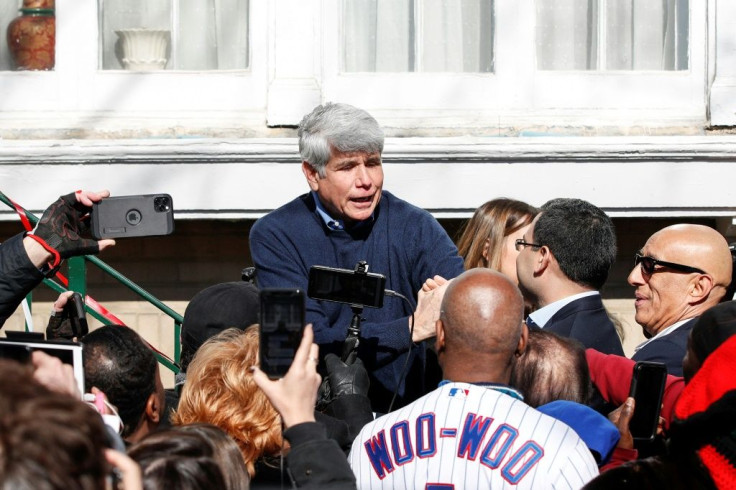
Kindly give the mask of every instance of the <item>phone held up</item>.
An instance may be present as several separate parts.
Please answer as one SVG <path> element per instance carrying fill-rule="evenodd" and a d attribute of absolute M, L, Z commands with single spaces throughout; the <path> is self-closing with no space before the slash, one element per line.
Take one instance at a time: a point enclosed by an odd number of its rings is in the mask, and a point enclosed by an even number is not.
<path fill-rule="evenodd" d="M 630 390 L 630 395 L 635 401 L 634 413 L 629 424 L 630 431 L 634 440 L 651 441 L 656 436 L 667 373 L 666 365 L 658 362 L 639 361 L 635 365 Z"/>
<path fill-rule="evenodd" d="M 381 308 L 384 300 L 386 277 L 381 274 L 362 272 L 357 272 L 352 270 L 327 267 L 323 266 L 312 266 L 309 271 L 308 286 L 308 296 L 313 299 L 329 301 L 374 308 Z"/>
<path fill-rule="evenodd" d="M 260 292 L 260 368 L 272 379 L 281 378 L 286 374 L 290 367 L 297 349 L 300 344 L 303 333 L 305 313 L 305 299 L 304 292 L 299 289 L 264 288 Z"/>
<path fill-rule="evenodd" d="M 173 201 L 169 194 L 151 194 L 147 195 L 121 196 L 106 198 L 93 204 L 91 215 L 91 226 L 92 236 L 96 239 L 153 236 L 168 235 L 174 232 Z"/>
<path fill-rule="evenodd" d="M 84 305 L 84 301 L 80 293 L 74 292 L 68 299 L 66 304 L 64 307 L 64 315 L 68 317 L 71 325 L 74 336 L 79 339 L 88 333 L 89 331 Z"/>

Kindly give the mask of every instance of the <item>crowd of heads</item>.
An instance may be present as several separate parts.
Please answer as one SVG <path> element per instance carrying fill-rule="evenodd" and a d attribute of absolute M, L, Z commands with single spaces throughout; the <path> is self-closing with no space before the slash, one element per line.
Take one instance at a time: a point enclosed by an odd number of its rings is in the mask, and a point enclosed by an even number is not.
<path fill-rule="evenodd" d="M 541 308 L 561 295 L 596 294 L 604 285 L 618 253 L 613 223 L 603 210 L 581 199 L 556 198 L 537 208 L 515 199 L 497 198 L 478 207 L 456 243 L 466 271 L 445 285 L 439 278 L 433 284 L 444 291 L 436 321 L 435 350 L 445 381 L 508 385 L 523 398 L 524 403 L 571 425 L 603 466 L 617 442 L 623 441 L 629 429 L 607 424 L 590 407 L 600 393 L 594 385 L 584 346 L 579 341 L 528 325 L 525 320 L 530 309 Z M 83 336 L 85 385 L 103 393 L 123 424 L 119 435 L 129 445 L 127 453 L 138 466 L 144 489 L 249 488 L 252 479 L 290 450 L 283 433 L 282 418 L 254 374 L 259 363 L 258 288 L 248 281 L 214 284 L 193 297 L 186 308 L 181 337 L 181 384 L 170 421 L 156 355 L 139 334 L 124 325 L 105 325 Z M 666 331 L 695 319 L 680 366 L 685 375 L 665 449 L 657 457 L 629 462 L 590 482 L 587 488 L 620 488 L 622 484 L 645 487 L 691 488 L 702 485 L 727 486 L 736 474 L 736 378 L 731 375 L 736 364 L 736 304 L 728 298 L 733 289 L 733 254 L 719 232 L 703 225 L 672 225 L 653 234 L 637 253 L 628 281 L 634 288 L 636 321 L 654 342 Z M 11 488 L 68 489 L 103 489 L 115 476 L 107 450 L 120 442 L 91 405 L 51 389 L 35 378 L 32 367 L 0 359 L 0 487 Z M 380 158 L 385 134 L 371 114 L 349 105 L 328 103 L 317 107 L 302 120 L 297 133 L 304 172 L 314 192 L 320 185 L 329 188 L 328 212 L 339 207 L 350 189 L 327 175 L 327 165 L 335 154 L 362 154 L 363 202 L 371 198 L 370 215 L 379 201 L 383 178 Z M 366 207 L 343 214 L 346 219 L 366 219 Z M 309 358 L 302 356 L 316 378 L 316 345 Z M 60 201 L 84 209 L 71 194 Z M 360 375 L 346 371 L 355 381 Z"/>

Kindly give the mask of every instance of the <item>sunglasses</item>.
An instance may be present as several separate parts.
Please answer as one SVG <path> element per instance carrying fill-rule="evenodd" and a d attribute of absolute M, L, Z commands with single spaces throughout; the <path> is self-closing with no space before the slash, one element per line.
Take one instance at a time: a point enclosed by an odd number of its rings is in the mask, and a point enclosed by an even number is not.
<path fill-rule="evenodd" d="M 663 261 L 637 253 L 635 256 L 635 267 L 641 265 L 643 272 L 648 275 L 654 274 L 656 266 L 667 267 L 667 268 L 683 272 L 705 274 L 707 273 L 701 269 L 685 265 Z"/>

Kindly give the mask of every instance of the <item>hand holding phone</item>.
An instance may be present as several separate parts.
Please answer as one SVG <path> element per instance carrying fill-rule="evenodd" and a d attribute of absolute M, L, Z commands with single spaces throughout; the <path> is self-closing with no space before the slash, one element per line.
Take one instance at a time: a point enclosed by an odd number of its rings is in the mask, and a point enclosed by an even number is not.
<path fill-rule="evenodd" d="M 313 343 L 313 332 L 310 324 L 304 327 L 303 336 L 294 357 L 292 365 L 283 379 L 271 380 L 259 369 L 254 369 L 254 381 L 263 391 L 276 409 L 281 415 L 286 428 L 305 422 L 314 422 L 314 409 L 317 397 L 317 389 L 321 379 L 316 369 L 319 349 L 317 345 Z"/>
<path fill-rule="evenodd" d="M 64 316 L 68 317 L 71 324 L 73 336 L 79 339 L 89 332 L 84 305 L 84 301 L 80 293 L 75 292 L 67 299 L 67 303 L 64 307 Z"/>
<path fill-rule="evenodd" d="M 667 369 L 665 363 L 640 361 L 635 364 L 630 390 L 630 396 L 634 398 L 635 402 L 633 415 L 629 424 L 629 428 L 634 440 L 652 440 L 656 436 L 667 374 Z"/>
<path fill-rule="evenodd" d="M 304 327 L 305 307 L 305 301 L 304 292 L 299 289 L 285 289 L 267 288 L 260 291 L 260 368 L 272 379 L 281 378 L 287 373 L 302 339 Z"/>

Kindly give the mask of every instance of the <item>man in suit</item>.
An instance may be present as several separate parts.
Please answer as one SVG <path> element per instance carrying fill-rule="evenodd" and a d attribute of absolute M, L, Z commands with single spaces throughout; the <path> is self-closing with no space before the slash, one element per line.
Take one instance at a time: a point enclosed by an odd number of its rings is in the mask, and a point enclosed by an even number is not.
<path fill-rule="evenodd" d="M 520 252 L 517 258 L 517 272 L 520 288 L 526 299 L 540 307 L 527 318 L 527 325 L 531 328 L 542 328 L 578 340 L 587 348 L 593 348 L 605 353 L 623 355 L 622 345 L 614 325 L 603 305 L 599 291 L 607 279 L 608 273 L 616 257 L 616 237 L 611 219 L 599 208 L 583 200 L 559 198 L 545 203 L 522 239 L 516 241 L 516 247 Z"/>
<path fill-rule="evenodd" d="M 628 283 L 635 287 L 635 320 L 641 325 L 648 340 L 638 346 L 632 359 L 636 361 L 653 361 L 666 363 L 670 375 L 683 376 L 682 361 L 687 349 L 688 336 L 697 317 L 723 299 L 732 276 L 732 260 L 727 241 L 715 230 L 704 225 L 679 224 L 667 227 L 653 234 L 636 256 L 635 265 L 628 278 Z"/>

